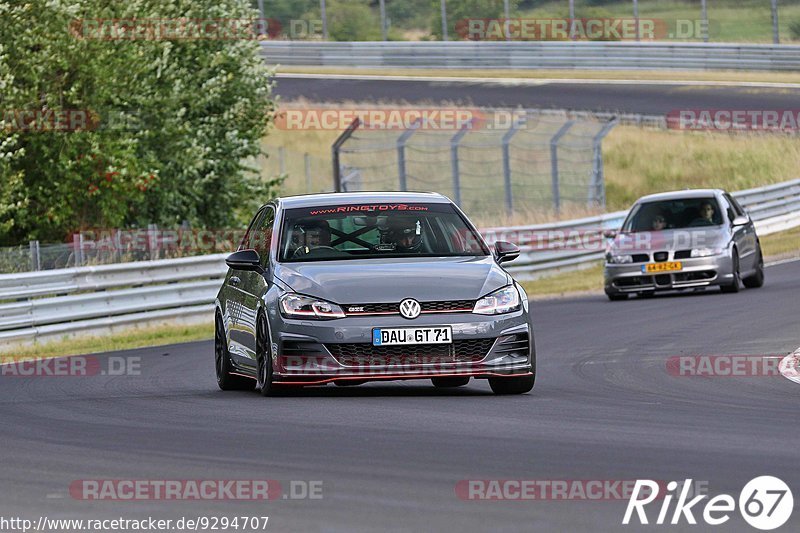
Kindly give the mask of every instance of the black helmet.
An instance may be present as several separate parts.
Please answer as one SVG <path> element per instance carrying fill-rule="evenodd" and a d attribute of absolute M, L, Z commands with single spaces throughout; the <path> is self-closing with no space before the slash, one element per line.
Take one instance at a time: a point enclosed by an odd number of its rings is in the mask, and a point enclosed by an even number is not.
<path fill-rule="evenodd" d="M 421 225 L 418 219 L 404 218 L 399 217 L 389 221 L 388 242 L 395 244 L 397 251 L 406 252 L 417 252 L 421 250 L 423 240 L 421 232 Z"/>

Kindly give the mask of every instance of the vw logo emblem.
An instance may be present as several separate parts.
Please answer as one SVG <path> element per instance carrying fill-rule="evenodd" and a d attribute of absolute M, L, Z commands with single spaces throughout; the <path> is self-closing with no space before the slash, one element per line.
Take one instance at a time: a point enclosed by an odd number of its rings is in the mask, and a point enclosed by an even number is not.
<path fill-rule="evenodd" d="M 409 319 L 413 319 L 417 317 L 421 312 L 421 306 L 418 301 L 408 298 L 401 301 L 400 306 L 400 313 L 404 318 Z"/>

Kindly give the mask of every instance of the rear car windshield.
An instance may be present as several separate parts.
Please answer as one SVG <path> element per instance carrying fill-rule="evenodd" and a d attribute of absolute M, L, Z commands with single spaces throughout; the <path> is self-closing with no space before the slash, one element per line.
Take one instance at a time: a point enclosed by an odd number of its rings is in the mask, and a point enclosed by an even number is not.
<path fill-rule="evenodd" d="M 285 210 L 281 233 L 280 252 L 280 262 L 294 262 L 394 257 L 471 256 L 487 256 L 489 252 L 481 238 L 468 224 L 451 204 L 433 203 L 373 204 L 333 205 Z"/>
<path fill-rule="evenodd" d="M 716 198 L 712 197 L 665 200 L 639 203 L 635 206 L 624 223 L 622 231 L 629 232 L 655 231 L 673 229 L 682 229 L 696 227 L 716 226 L 722 224 L 722 214 Z"/>

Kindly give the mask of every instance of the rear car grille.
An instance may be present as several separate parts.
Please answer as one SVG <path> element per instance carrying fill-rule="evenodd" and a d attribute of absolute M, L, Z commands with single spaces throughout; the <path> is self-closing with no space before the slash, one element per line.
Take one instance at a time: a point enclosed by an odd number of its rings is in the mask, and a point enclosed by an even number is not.
<path fill-rule="evenodd" d="M 422 313 L 466 312 L 471 312 L 475 304 L 475 300 L 456 300 L 452 301 L 444 301 L 420 302 Z M 342 306 L 347 315 L 358 316 L 377 314 L 399 314 L 399 303 L 374 303 L 370 304 L 346 304 Z"/>
<path fill-rule="evenodd" d="M 374 366 L 409 365 L 448 363 L 472 363 L 480 361 L 487 355 L 495 340 L 494 338 L 482 339 L 454 340 L 453 344 L 437 344 L 398 346 L 374 346 L 368 343 L 356 343 L 326 344 L 325 346 L 341 365 L 348 366 Z"/>

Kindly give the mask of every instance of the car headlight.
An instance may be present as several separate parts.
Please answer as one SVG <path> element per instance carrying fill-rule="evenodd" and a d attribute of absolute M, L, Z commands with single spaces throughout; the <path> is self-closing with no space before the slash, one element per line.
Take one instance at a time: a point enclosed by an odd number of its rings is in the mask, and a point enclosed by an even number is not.
<path fill-rule="evenodd" d="M 292 293 L 287 293 L 280 297 L 280 308 L 282 313 L 285 317 L 292 318 L 329 319 L 344 318 L 345 314 L 341 307 L 336 304 L 322 300 L 310 297 Z"/>
<path fill-rule="evenodd" d="M 697 248 L 691 250 L 690 257 L 694 258 L 707 257 L 721 254 L 724 250 L 721 248 L 709 248 Z"/>
<path fill-rule="evenodd" d="M 519 310 L 521 306 L 520 296 L 518 291 L 513 285 L 509 285 L 486 296 L 477 301 L 472 313 L 478 314 L 489 315 L 509 313 Z"/>
<path fill-rule="evenodd" d="M 633 262 L 633 257 L 630 255 L 619 255 L 607 254 L 607 262 L 614 264 L 624 264 Z"/>

